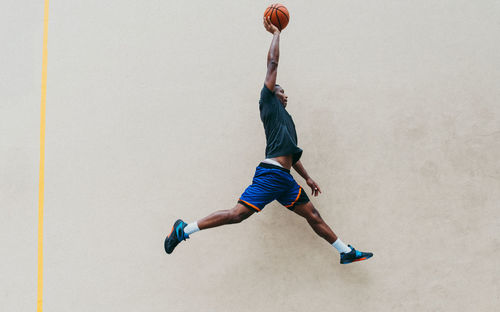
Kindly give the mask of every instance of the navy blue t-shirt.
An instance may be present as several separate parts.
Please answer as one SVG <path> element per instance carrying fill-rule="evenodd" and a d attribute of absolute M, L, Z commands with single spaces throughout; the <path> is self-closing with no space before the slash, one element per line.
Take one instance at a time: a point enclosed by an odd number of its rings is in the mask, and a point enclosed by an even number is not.
<path fill-rule="evenodd" d="M 293 154 L 293 159 L 292 164 L 295 164 L 300 158 L 302 154 L 302 149 L 297 146 L 298 141 L 295 126 L 291 116 L 285 109 L 276 95 L 264 85 L 262 89 L 259 104 L 260 116 L 265 130 L 266 138 L 266 158 L 270 158 Z"/>

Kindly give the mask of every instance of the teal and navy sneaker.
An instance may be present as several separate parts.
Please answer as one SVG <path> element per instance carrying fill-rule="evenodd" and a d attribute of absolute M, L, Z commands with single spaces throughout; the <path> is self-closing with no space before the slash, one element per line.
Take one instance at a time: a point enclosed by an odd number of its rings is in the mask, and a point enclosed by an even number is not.
<path fill-rule="evenodd" d="M 340 258 L 340 263 L 342 264 L 346 264 L 354 262 L 366 260 L 372 257 L 374 253 L 368 252 L 362 252 L 357 250 L 353 247 L 351 245 L 347 245 L 352 249 L 349 253 L 341 253 Z"/>
<path fill-rule="evenodd" d="M 184 229 L 187 225 L 185 222 L 180 219 L 178 219 L 174 224 L 170 233 L 166 238 L 164 242 L 164 247 L 167 254 L 171 254 L 177 245 L 183 240 L 189 239 L 189 235 L 188 235 L 184 233 Z"/>

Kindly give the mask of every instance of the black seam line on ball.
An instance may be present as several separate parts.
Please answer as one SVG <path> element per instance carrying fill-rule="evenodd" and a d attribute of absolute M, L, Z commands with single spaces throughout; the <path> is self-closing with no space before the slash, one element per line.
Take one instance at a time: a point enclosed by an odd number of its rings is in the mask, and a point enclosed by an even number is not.
<path fill-rule="evenodd" d="M 282 13 L 287 19 L 287 22 L 289 20 L 288 15 L 282 11 L 278 8 L 276 8 L 276 10 Z M 281 9 L 281 6 L 280 7 Z"/>
<path fill-rule="evenodd" d="M 281 32 L 282 29 L 280 20 L 277 12 L 279 10 L 275 8 L 276 16 L 277 19 L 279 24 L 279 29 Z"/>

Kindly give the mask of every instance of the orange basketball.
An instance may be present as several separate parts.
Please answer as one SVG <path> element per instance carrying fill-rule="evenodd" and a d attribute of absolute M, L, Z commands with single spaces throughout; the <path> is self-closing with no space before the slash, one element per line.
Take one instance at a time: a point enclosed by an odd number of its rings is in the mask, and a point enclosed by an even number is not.
<path fill-rule="evenodd" d="M 272 24 L 276 26 L 280 31 L 284 29 L 288 24 L 289 20 L 289 13 L 287 9 L 284 5 L 277 3 L 279 4 L 273 4 L 266 9 L 264 13 L 264 17 L 268 17 L 269 15 Z"/>

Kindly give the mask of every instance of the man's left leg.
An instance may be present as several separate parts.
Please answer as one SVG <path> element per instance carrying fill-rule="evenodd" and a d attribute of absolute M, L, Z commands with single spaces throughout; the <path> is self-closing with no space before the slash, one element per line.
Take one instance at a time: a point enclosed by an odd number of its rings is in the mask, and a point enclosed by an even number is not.
<path fill-rule="evenodd" d="M 353 262 L 365 260 L 371 258 L 374 254 L 367 252 L 361 252 L 356 250 L 350 245 L 345 245 L 322 218 L 319 212 L 315 208 L 309 200 L 307 203 L 295 205 L 292 210 L 299 215 L 305 218 L 315 233 L 324 239 L 337 249 L 341 256 L 340 263 L 345 264 Z"/>
<path fill-rule="evenodd" d="M 325 222 L 322 218 L 320 214 L 315 208 L 310 201 L 304 204 L 296 205 L 292 211 L 303 217 L 304 217 L 316 234 L 323 238 L 332 245 L 338 238 L 336 234 L 333 231 Z"/>

